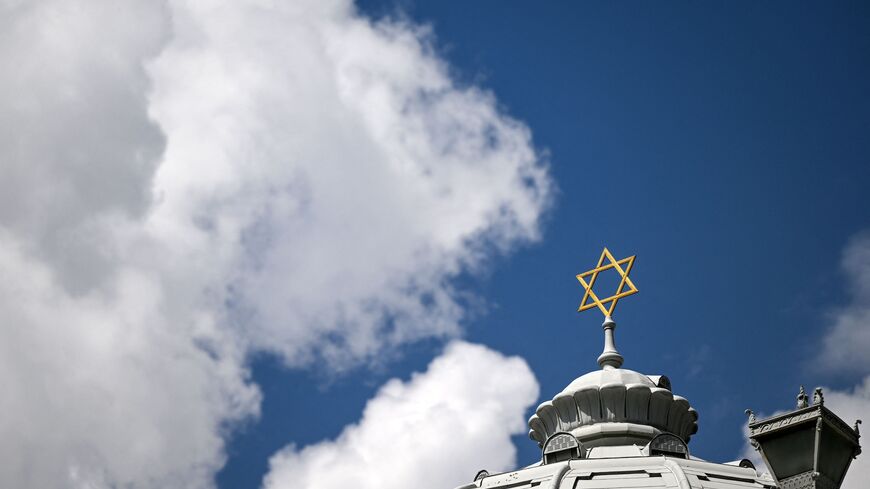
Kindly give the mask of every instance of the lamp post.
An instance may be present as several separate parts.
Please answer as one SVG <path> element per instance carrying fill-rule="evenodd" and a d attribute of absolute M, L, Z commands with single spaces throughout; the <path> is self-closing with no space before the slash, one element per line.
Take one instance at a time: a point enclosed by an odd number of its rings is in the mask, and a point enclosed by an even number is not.
<path fill-rule="evenodd" d="M 861 421 L 856 421 L 854 428 L 849 426 L 825 406 L 821 388 L 815 389 L 813 403 L 809 403 L 803 387 L 801 387 L 795 410 L 758 421 L 751 410 L 747 410 L 749 418 L 750 442 L 761 454 L 769 470 L 781 489 L 835 489 L 839 488 L 852 460 L 861 452 L 858 425 Z"/>

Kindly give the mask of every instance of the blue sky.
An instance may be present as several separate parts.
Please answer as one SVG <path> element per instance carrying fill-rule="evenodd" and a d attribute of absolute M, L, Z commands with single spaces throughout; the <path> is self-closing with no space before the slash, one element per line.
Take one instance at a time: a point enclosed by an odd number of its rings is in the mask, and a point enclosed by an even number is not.
<path fill-rule="evenodd" d="M 850 291 L 839 265 L 844 245 L 870 225 L 870 173 L 869 10 L 866 4 L 731 3 L 499 2 L 365 2 L 358 3 L 361 11 L 371 17 L 398 16 L 432 27 L 436 48 L 459 80 L 493 90 L 502 108 L 531 127 L 536 147 L 547 151 L 558 193 L 540 241 L 489 261 L 484 273 L 461 277 L 461 286 L 486 301 L 486 311 L 466 321 L 466 339 L 527 360 L 541 385 L 541 401 L 551 398 L 575 377 L 594 368 L 601 349 L 600 313 L 576 313 L 582 290 L 573 275 L 592 267 L 605 244 L 619 257 L 638 255 L 633 277 L 641 292 L 619 303 L 617 342 L 629 368 L 650 374 L 668 374 L 677 393 L 687 397 L 700 414 L 700 430 L 690 443 L 694 454 L 717 462 L 737 458 L 743 447 L 744 408 L 767 412 L 790 407 L 799 384 L 850 388 L 867 372 L 826 372 L 818 367 L 819 342 L 832 325 L 828 312 L 847 303 Z M 254 362 L 254 378 L 264 389 L 263 417 L 231 438 L 229 463 L 217 476 L 221 487 L 255 487 L 266 469 L 265 459 L 290 439 L 300 446 L 336 436 L 345 425 L 353 422 L 384 380 L 422 370 L 443 345 L 437 340 L 403 347 L 399 359 L 335 376 L 282 368 L 273 358 L 263 357 Z M 520 465 L 540 457 L 537 447 L 522 435 L 515 437 Z"/>
<path fill-rule="evenodd" d="M 34 0 L 0 5 L 0 346 L 2 487 L 171 489 L 340 488 L 352 479 L 361 489 L 448 488 L 466 482 L 482 467 L 496 472 L 535 462 L 540 455 L 524 424 L 537 405 L 592 368 L 603 344 L 598 311 L 576 312 L 583 290 L 574 275 L 593 267 L 605 245 L 619 258 L 638 255 L 631 277 L 641 292 L 619 302 L 616 338 L 627 369 L 670 376 L 674 389 L 700 413 L 699 431 L 689 445 L 693 455 L 721 463 L 750 455 L 743 434 L 746 407 L 766 415 L 791 406 L 799 386 L 825 386 L 827 403 L 847 421 L 870 418 L 870 94 L 870 8 L 866 3 L 750 2 L 604 2 L 265 0 Z M 856 461 L 843 489 L 855 489 L 870 476 L 870 456 Z"/>

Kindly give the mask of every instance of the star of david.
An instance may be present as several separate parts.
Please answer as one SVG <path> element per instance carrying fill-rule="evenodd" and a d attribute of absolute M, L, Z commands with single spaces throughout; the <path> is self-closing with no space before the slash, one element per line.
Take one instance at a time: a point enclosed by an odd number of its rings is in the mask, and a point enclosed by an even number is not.
<path fill-rule="evenodd" d="M 637 289 L 628 276 L 632 268 L 635 256 L 631 256 L 617 261 L 605 246 L 596 268 L 575 276 L 586 290 L 577 312 L 581 312 L 596 307 L 607 317 L 611 317 L 619 299 L 637 293 Z M 614 268 L 621 275 L 621 280 L 616 292 L 612 295 L 600 300 L 593 289 L 598 273 Z M 605 257 L 609 263 L 604 264 Z M 585 279 L 591 275 L 589 282 Z"/>

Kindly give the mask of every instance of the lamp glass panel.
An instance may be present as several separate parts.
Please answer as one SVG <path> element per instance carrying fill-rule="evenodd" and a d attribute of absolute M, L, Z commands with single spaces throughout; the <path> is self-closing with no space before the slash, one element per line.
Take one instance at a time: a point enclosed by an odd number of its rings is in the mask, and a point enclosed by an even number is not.
<path fill-rule="evenodd" d="M 836 481 L 840 480 L 851 461 L 854 449 L 850 441 L 826 425 L 822 431 L 821 437 L 819 467 L 819 471 Z"/>
<path fill-rule="evenodd" d="M 762 449 L 773 473 L 777 479 L 781 480 L 812 469 L 813 466 L 815 423 L 806 423 L 796 429 L 778 433 L 763 440 L 758 440 L 761 444 Z"/>

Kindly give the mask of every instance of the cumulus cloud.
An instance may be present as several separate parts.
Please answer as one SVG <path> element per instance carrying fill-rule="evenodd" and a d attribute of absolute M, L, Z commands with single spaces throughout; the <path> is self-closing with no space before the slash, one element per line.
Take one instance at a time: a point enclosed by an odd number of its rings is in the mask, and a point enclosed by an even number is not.
<path fill-rule="evenodd" d="M 870 233 L 863 233 L 852 239 L 844 251 L 841 264 L 844 273 L 848 279 L 849 290 L 852 295 L 850 303 L 834 312 L 834 326 L 824 339 L 824 348 L 819 360 L 830 368 L 842 371 L 857 371 L 866 375 L 862 382 L 853 388 L 842 391 L 825 390 L 825 403 L 850 425 L 856 419 L 870 421 L 870 353 Z M 843 489 L 857 489 L 866 485 L 866 481 L 870 478 L 870 459 L 865 455 L 854 460 L 843 485 Z"/>
<path fill-rule="evenodd" d="M 823 339 L 823 349 L 818 358 L 819 364 L 838 372 L 859 372 L 867 375 L 852 389 L 840 390 L 824 388 L 825 404 L 851 426 L 855 419 L 870 420 L 870 335 L 870 234 L 864 232 L 852 239 L 845 248 L 841 261 L 841 268 L 846 277 L 851 298 L 849 303 L 831 313 L 833 326 Z M 870 479 L 870 459 L 865 454 L 854 460 L 842 485 L 843 489 L 859 489 L 866 486 L 866 481 Z M 758 467 L 763 467 L 760 457 L 747 443 L 743 451 L 743 456 L 753 459 Z"/>
<path fill-rule="evenodd" d="M 158 126 L 148 118 L 146 93 L 149 83 L 142 62 L 158 53 L 167 36 L 167 13 L 155 2 L 130 0 L 89 2 L 89 1 L 0 2 L 0 166 L 0 226 L 20 240 L 26 251 L 49 265 L 60 283 L 75 294 L 95 285 L 111 270 L 115 261 L 112 238 L 106 235 L 107 220 L 137 218 L 147 211 L 151 197 L 150 181 L 166 141 Z"/>
<path fill-rule="evenodd" d="M 848 280 L 846 289 L 851 295 L 850 303 L 832 313 L 833 327 L 823 340 L 823 351 L 819 358 L 827 368 L 841 371 L 846 370 L 861 372 L 870 372 L 870 298 L 870 233 L 864 233 L 853 238 L 844 251 L 841 263 L 841 267 Z"/>
<path fill-rule="evenodd" d="M 223 2 L 176 3 L 172 12 L 175 37 L 149 68 L 155 83 L 151 112 L 169 136 L 164 165 L 155 174 L 155 193 L 160 202 L 152 220 L 154 234 L 175 243 L 183 261 L 198 260 L 203 248 L 213 250 L 224 269 L 215 271 L 226 286 L 227 299 L 236 304 L 232 318 L 256 346 L 276 350 L 292 365 L 320 354 L 335 365 L 371 356 L 383 347 L 431 335 L 454 336 L 462 313 L 448 280 L 462 269 L 478 265 L 486 246 L 506 247 L 537 236 L 538 219 L 547 201 L 549 181 L 530 144 L 529 130 L 498 112 L 491 95 L 474 88 L 456 87 L 443 63 L 432 52 L 425 29 L 394 22 L 374 23 L 356 16 L 346 2 L 315 2 L 247 9 Z"/>
<path fill-rule="evenodd" d="M 279 354 L 289 366 L 303 367 L 316 360 L 337 370 L 360 364 L 411 340 L 459 336 L 464 312 L 452 278 L 525 241 L 534 240 L 551 194 L 548 170 L 534 150 L 527 127 L 499 111 L 491 93 L 454 82 L 445 63 L 433 51 L 430 31 L 401 21 L 373 22 L 360 16 L 349 1 L 272 2 L 49 0 L 0 4 L 0 272 L 0 377 L 3 381 L 0 487 L 211 487 L 214 472 L 224 463 L 223 440 L 233 421 L 257 415 L 260 395 L 244 363 L 251 351 L 266 350 Z"/>
<path fill-rule="evenodd" d="M 526 362 L 517 357 L 506 357 L 483 346 L 460 342 L 450 344 L 444 354 L 433 361 L 425 372 L 416 374 L 407 382 L 394 379 L 386 383 L 368 404 L 359 422 L 346 427 L 337 438 L 299 449 L 292 444 L 274 456 L 264 485 L 265 489 L 302 488 L 347 488 L 349 481 L 361 489 L 421 488 L 444 489 L 470 482 L 478 470 L 485 468 L 493 472 L 507 470 L 515 465 L 515 449 L 509 437 L 526 431 L 524 412 L 538 397 L 538 385 Z"/>
<path fill-rule="evenodd" d="M 257 389 L 249 385 L 241 365 L 241 352 L 225 339 L 211 316 L 175 302 L 157 277 L 132 268 L 117 271 L 111 286 L 74 297 L 60 286 L 50 268 L 10 245 L 8 237 L 0 248 L 0 304 L 2 331 L 0 346 L 0 380 L 4 387 L 0 405 L 4 415 L 0 421 L 0 458 L 0 486 L 24 488 L 81 487 L 203 487 L 222 464 L 220 424 L 257 412 L 259 397 Z M 197 346 L 199 340 L 216 346 L 211 353 Z"/>

